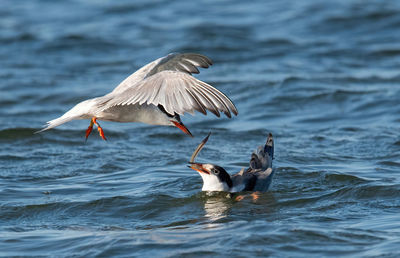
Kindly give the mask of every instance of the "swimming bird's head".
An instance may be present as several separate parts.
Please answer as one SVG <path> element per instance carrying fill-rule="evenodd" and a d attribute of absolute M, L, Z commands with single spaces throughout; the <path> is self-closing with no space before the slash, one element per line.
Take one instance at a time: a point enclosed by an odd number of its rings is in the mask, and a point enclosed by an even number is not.
<path fill-rule="evenodd" d="M 198 172 L 202 178 L 203 184 L 202 191 L 229 191 L 232 187 L 232 181 L 230 176 L 225 169 L 219 166 L 211 164 L 194 163 L 190 162 L 191 165 L 189 167 Z"/>
<path fill-rule="evenodd" d="M 195 159 L 206 143 L 211 133 L 209 133 L 201 142 L 193 153 L 191 157 L 189 162 L 190 166 L 189 167 L 199 173 L 203 180 L 203 184 L 202 191 L 228 191 L 232 188 L 233 184 L 230 176 L 225 169 L 219 166 L 211 164 L 207 164 L 199 163 L 195 162 Z"/>

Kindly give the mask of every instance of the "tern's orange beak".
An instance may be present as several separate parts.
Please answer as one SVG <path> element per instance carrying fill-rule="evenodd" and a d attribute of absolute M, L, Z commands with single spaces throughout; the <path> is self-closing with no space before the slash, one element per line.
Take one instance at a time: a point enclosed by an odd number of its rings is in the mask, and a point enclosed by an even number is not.
<path fill-rule="evenodd" d="M 210 172 L 206 170 L 203 166 L 203 164 L 199 163 L 189 163 L 192 165 L 188 167 L 190 168 L 201 173 L 210 174 Z"/>
<path fill-rule="evenodd" d="M 193 136 L 186 126 L 181 122 L 178 122 L 176 121 L 171 120 L 169 121 L 173 122 L 175 126 L 181 130 L 186 134 L 192 137 L 193 137 Z"/>

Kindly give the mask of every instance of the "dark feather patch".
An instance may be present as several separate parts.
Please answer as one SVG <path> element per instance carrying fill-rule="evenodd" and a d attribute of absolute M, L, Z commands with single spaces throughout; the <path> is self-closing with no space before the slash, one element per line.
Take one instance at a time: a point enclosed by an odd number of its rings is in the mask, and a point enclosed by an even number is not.
<path fill-rule="evenodd" d="M 230 175 L 227 173 L 225 169 L 219 166 L 215 166 L 215 169 L 219 171 L 218 177 L 222 182 L 226 182 L 229 187 L 231 188 L 233 185 Z"/>
<path fill-rule="evenodd" d="M 147 74 L 146 78 L 151 76 L 162 71 L 168 70 L 173 71 L 178 71 L 190 74 L 195 73 L 199 73 L 198 67 L 207 68 L 212 65 L 212 61 L 207 57 L 199 54 L 189 53 L 182 54 L 178 53 L 172 53 L 164 58 Z"/>

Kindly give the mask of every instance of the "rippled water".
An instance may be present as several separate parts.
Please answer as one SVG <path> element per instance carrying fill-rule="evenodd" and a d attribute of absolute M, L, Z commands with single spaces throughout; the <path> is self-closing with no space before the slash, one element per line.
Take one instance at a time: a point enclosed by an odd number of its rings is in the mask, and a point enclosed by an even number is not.
<path fill-rule="evenodd" d="M 21 1 L 3 0 L 0 13 L 0 256 L 7 256 L 222 256 L 380 256 L 395 257 L 399 255 L 400 235 L 400 132 L 400 1 L 268 1 L 110 1 Z M 39 135 L 34 133 L 48 120 L 58 117 L 79 101 L 105 94 L 139 67 L 171 52 L 198 52 L 213 58 L 214 65 L 197 76 L 226 93 L 237 105 L 240 115 L 233 119 L 187 115 L 182 119 L 196 137 L 192 139 L 174 128 L 135 124 L 101 123 L 110 141 L 104 142 L 94 133 L 85 145 L 84 133 L 89 121 L 75 121 Z M 201 192 L 201 178 L 185 165 L 200 140 L 211 130 L 213 134 L 198 160 L 216 163 L 233 173 L 247 165 L 251 151 L 264 142 L 269 131 L 275 136 L 275 177 L 270 190 L 255 201 L 250 198 L 237 202 L 223 194 L 209 195 Z"/>

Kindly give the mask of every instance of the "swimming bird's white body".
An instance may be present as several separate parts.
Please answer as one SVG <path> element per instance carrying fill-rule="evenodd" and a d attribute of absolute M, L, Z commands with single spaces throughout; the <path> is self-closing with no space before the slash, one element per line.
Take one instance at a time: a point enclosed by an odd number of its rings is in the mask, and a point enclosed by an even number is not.
<path fill-rule="evenodd" d="M 237 115 L 237 109 L 228 97 L 213 87 L 193 77 L 191 73 L 199 73 L 197 67 L 208 68 L 212 63 L 210 59 L 202 55 L 196 54 L 172 54 L 160 58 L 144 66 L 121 82 L 113 91 L 103 96 L 86 100 L 79 103 L 59 118 L 47 122 L 47 126 L 38 132 L 47 130 L 76 119 L 93 119 L 96 124 L 96 119 L 100 120 L 118 122 L 138 122 L 156 125 L 164 125 L 175 126 L 190 134 L 186 127 L 181 123 L 179 116 L 187 112 L 192 114 L 196 111 L 206 114 L 207 109 L 219 117 L 222 111 L 229 119 L 232 113 Z"/>

